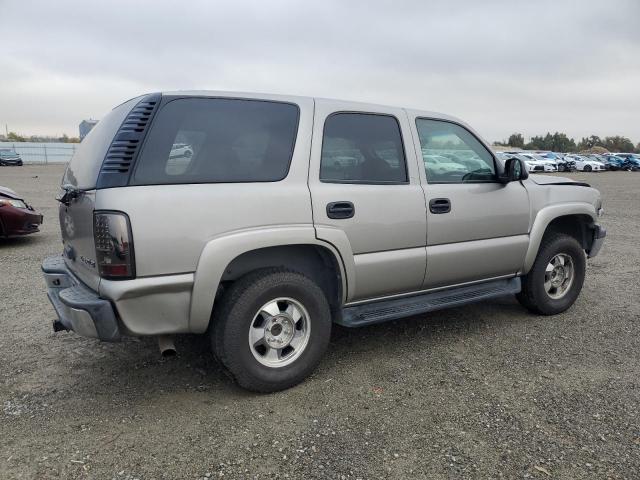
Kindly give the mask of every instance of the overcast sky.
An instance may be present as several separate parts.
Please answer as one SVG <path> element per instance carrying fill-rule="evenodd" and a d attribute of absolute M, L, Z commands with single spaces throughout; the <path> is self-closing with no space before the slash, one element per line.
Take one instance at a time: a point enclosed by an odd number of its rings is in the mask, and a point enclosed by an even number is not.
<path fill-rule="evenodd" d="M 640 0 L 434 1 L 426 0 L 404 1 L 189 1 L 54 1 L 0 0 L 0 125 L 23 134 L 78 135 L 77 124 L 84 118 L 99 118 L 120 102 L 145 92 L 180 89 L 212 89 L 288 93 L 375 102 L 444 112 L 464 119 L 490 141 L 503 139 L 516 130 L 526 136 L 558 130 L 573 136 L 622 134 L 640 143 Z"/>

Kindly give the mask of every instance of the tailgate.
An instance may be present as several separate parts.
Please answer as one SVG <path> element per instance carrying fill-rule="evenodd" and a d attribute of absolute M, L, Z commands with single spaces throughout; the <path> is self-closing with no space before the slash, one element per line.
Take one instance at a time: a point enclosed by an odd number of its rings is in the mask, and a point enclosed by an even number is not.
<path fill-rule="evenodd" d="M 67 267 L 83 282 L 93 290 L 98 291 L 100 280 L 96 263 L 96 257 L 93 230 L 93 215 L 96 191 L 80 192 L 78 196 L 70 201 L 68 206 L 60 203 L 59 212 L 60 225 L 64 248 L 63 254 Z"/>

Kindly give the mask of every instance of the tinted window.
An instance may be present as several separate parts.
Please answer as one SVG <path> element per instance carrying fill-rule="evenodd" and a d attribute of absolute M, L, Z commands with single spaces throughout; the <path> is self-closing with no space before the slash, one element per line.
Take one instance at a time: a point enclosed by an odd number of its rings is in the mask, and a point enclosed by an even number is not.
<path fill-rule="evenodd" d="M 495 181 L 495 167 L 492 155 L 471 133 L 461 126 L 449 122 L 425 119 L 417 119 L 416 122 L 427 179 L 430 183 L 458 183 Z"/>
<path fill-rule="evenodd" d="M 337 113 L 327 118 L 325 122 L 321 161 L 320 180 L 328 182 L 361 183 L 398 183 L 407 182 L 406 164 L 399 124 L 394 117 L 385 115 L 350 113 Z"/>
<path fill-rule="evenodd" d="M 287 174 L 293 152 L 298 120 L 298 107 L 292 104 L 254 100 L 189 98 L 171 101 L 162 108 L 154 122 L 132 180 L 134 184 L 208 183 L 230 182 L 265 182 L 282 180 Z"/>

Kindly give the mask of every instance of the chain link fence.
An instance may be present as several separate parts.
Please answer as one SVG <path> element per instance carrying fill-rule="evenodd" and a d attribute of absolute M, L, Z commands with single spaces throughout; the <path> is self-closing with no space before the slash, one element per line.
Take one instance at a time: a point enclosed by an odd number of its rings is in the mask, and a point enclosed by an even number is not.
<path fill-rule="evenodd" d="M 13 150 L 20 155 L 24 163 L 37 164 L 62 163 L 67 163 L 71 158 L 79 145 L 74 143 L 47 143 L 25 142 L 0 142 L 0 149 L 4 148 L 8 148 Z"/>

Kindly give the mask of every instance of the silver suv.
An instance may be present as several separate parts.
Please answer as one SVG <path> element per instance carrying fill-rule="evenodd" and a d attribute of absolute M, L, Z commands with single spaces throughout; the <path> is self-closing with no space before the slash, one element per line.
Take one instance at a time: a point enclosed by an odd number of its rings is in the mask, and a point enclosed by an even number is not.
<path fill-rule="evenodd" d="M 72 330 L 81 335 L 114 342 L 124 335 L 157 337 L 165 344 L 175 333 L 209 334 L 215 356 L 241 387 L 262 392 L 284 389 L 301 381 L 315 369 L 327 347 L 333 322 L 352 328 L 512 294 L 530 311 L 549 316 L 568 309 L 578 297 L 585 277 L 586 257 L 597 255 L 606 233 L 596 222 L 603 209 L 599 192 L 585 184 L 562 178 L 530 175 L 521 159 L 498 161 L 486 143 L 463 122 L 442 114 L 385 106 L 313 98 L 200 91 L 155 93 L 130 100 L 112 110 L 83 141 L 66 170 L 58 199 L 64 254 L 46 259 L 42 265 L 50 299 L 57 313 L 54 330 Z"/>

